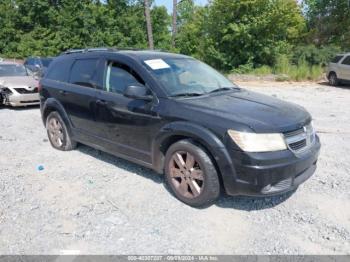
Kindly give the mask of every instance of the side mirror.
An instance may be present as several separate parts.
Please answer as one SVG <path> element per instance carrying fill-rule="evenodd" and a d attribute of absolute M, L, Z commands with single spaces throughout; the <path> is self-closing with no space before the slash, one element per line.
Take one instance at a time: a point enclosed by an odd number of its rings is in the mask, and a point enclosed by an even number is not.
<path fill-rule="evenodd" d="M 41 78 L 42 76 L 42 72 L 40 71 L 37 71 L 33 72 L 33 77 L 37 79 Z"/>
<path fill-rule="evenodd" d="M 32 66 L 31 69 L 33 72 L 37 72 L 40 71 L 40 66 L 36 64 L 37 65 Z"/>
<path fill-rule="evenodd" d="M 153 96 L 148 94 L 148 90 L 145 86 L 141 85 L 131 85 L 126 88 L 124 92 L 124 96 L 130 98 L 135 99 L 148 101 L 152 101 L 153 100 Z"/>

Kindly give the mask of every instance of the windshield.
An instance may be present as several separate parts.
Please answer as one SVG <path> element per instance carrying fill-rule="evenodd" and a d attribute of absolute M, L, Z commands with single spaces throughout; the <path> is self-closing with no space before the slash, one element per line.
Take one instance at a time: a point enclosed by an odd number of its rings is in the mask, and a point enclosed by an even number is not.
<path fill-rule="evenodd" d="M 229 90 L 236 87 L 235 85 L 221 74 L 206 64 L 194 59 L 188 58 L 167 58 L 163 59 L 156 59 L 143 61 L 146 65 L 155 76 L 161 83 L 169 96 L 184 95 L 189 94 L 200 95 L 219 90 Z"/>
<path fill-rule="evenodd" d="M 26 70 L 24 66 L 23 65 L 9 64 L 1 65 L 0 63 L 0 77 L 13 76 L 26 76 L 28 75 Z"/>

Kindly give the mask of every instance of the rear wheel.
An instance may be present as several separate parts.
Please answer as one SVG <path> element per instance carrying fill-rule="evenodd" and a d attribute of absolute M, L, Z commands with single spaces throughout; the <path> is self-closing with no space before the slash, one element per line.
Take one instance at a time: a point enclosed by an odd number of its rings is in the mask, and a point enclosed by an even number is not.
<path fill-rule="evenodd" d="M 70 137 L 66 126 L 64 122 L 58 112 L 54 111 L 49 114 L 46 121 L 46 125 L 48 137 L 52 146 L 57 149 L 59 150 L 66 151 L 72 150 L 77 146 L 76 142 L 72 141 Z"/>
<path fill-rule="evenodd" d="M 332 72 L 329 74 L 329 81 L 330 85 L 335 86 L 339 85 L 339 83 L 340 83 L 338 78 L 337 77 L 336 73 Z"/>
<path fill-rule="evenodd" d="M 165 171 L 167 183 L 177 198 L 188 205 L 196 207 L 207 205 L 211 203 L 217 199 L 220 193 L 220 183 L 216 169 L 211 159 L 204 149 L 194 143 L 190 140 L 181 140 L 170 147 L 166 153 L 165 164 Z"/>

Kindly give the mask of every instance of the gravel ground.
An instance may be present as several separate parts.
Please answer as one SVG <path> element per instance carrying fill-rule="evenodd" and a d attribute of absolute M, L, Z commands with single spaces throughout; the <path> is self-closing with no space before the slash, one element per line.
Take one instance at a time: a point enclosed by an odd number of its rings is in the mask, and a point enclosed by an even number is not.
<path fill-rule="evenodd" d="M 249 82 L 240 84 L 245 87 L 300 104 L 311 112 L 322 142 L 322 149 L 316 174 L 293 194 L 270 198 L 255 198 L 222 196 L 218 202 L 209 208 L 195 209 L 185 205 L 175 199 L 164 186 L 162 177 L 147 169 L 82 145 L 76 151 L 62 152 L 53 149 L 48 142 L 45 130 L 42 125 L 38 108 L 16 109 L 0 108 L 0 254 L 209 254 L 350 254 L 350 88 L 335 88 L 320 84 L 300 83 Z M 41 172 L 36 169 L 40 163 L 45 167 Z"/>

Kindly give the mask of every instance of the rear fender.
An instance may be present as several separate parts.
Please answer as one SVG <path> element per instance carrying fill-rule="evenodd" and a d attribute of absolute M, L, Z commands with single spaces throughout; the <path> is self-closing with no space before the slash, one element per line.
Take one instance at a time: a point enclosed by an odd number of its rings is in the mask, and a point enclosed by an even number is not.
<path fill-rule="evenodd" d="M 67 128 L 70 135 L 72 136 L 72 125 L 70 120 L 62 104 L 57 100 L 53 98 L 48 98 L 42 106 L 41 109 L 42 120 L 45 127 L 46 125 L 46 120 L 48 115 L 53 111 L 57 111 L 60 115 L 66 125 Z"/>

